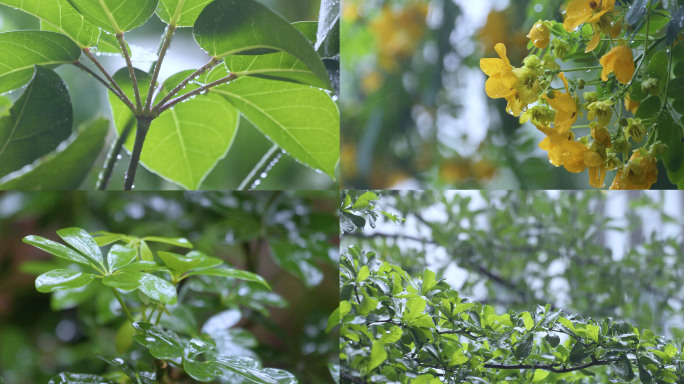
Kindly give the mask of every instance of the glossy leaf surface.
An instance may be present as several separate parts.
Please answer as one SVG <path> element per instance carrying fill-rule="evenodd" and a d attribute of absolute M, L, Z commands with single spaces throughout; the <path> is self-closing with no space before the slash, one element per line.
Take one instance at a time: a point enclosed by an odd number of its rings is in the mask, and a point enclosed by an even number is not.
<path fill-rule="evenodd" d="M 45 273 L 39 276 L 38 277 L 35 282 L 36 289 L 40 292 L 44 293 L 51 292 L 58 290 L 76 288 L 82 287 L 90 283 L 94 279 L 95 275 L 75 271 L 67 269 L 57 269 Z"/>
<path fill-rule="evenodd" d="M 109 384 L 113 382 L 96 375 L 84 374 L 65 373 L 61 373 L 53 378 L 49 381 L 49 384 Z"/>
<path fill-rule="evenodd" d="M 189 27 L 193 26 L 196 20 L 206 5 L 212 2 L 214 0 L 160 0 L 156 10 L 157 16 L 163 21 L 168 24 L 171 24 L 172 19 L 176 19 L 174 24 L 181 27 Z"/>
<path fill-rule="evenodd" d="M 31 235 L 25 237 L 23 241 L 55 256 L 71 261 L 87 265 L 92 263 L 82 255 L 72 249 L 61 244 L 39 236 Z"/>
<path fill-rule="evenodd" d="M 76 190 L 80 187 L 94 164 L 104 145 L 109 126 L 109 122 L 105 118 L 101 118 L 84 127 L 66 141 L 61 143 L 54 152 L 49 153 L 17 171 L 11 173 L 0 179 L 0 188 L 10 190 L 34 190 L 38 189 L 53 190 Z"/>
<path fill-rule="evenodd" d="M 220 276 L 259 283 L 269 289 L 271 288 L 268 283 L 260 276 L 250 272 L 237 269 L 233 269 L 215 268 L 213 269 L 205 269 L 188 273 L 187 276 L 199 275 L 214 276 Z"/>
<path fill-rule="evenodd" d="M 216 359 L 216 364 L 223 369 L 248 379 L 259 384 L 297 384 L 296 378 L 288 372 L 282 370 L 269 368 L 261 368 L 258 362 L 249 358 L 233 357 L 220 357 Z"/>
<path fill-rule="evenodd" d="M 340 118 L 337 106 L 326 92 L 309 86 L 285 82 L 247 77 L 214 88 L 210 91 L 221 95 L 227 99 L 256 127 L 283 150 L 299 161 L 313 168 L 318 169 L 333 177 L 339 158 L 339 130 Z"/>
<path fill-rule="evenodd" d="M 97 27 L 87 20 L 66 0 L 0 0 L 0 4 L 8 5 L 38 17 L 41 21 L 50 25 L 53 29 L 62 33 L 72 39 L 81 48 L 94 46 L 98 41 L 100 31 Z"/>
<path fill-rule="evenodd" d="M 10 110 L 10 114 L 0 117 L 0 177 L 29 164 L 53 150 L 70 135 L 72 129 L 73 117 L 71 102 L 66 86 L 60 77 L 53 71 L 37 66 L 32 80 Z"/>
<path fill-rule="evenodd" d="M 132 325 L 140 334 L 135 336 L 135 340 L 147 348 L 153 356 L 159 359 L 179 359 L 183 357 L 183 348 L 180 339 L 174 332 L 155 328 L 152 324 L 143 322 L 136 322 Z"/>
<path fill-rule="evenodd" d="M 126 247 L 118 244 L 114 244 L 111 248 L 108 253 L 107 258 L 108 266 L 110 271 L 114 271 L 122 267 L 131 263 L 136 259 L 137 253 L 134 248 Z"/>
<path fill-rule="evenodd" d="M 330 88 L 327 73 L 321 60 L 306 37 L 280 16 L 255 0 L 216 0 L 205 8 L 198 18 L 194 26 L 194 36 L 199 45 L 211 55 L 220 58 L 236 54 L 256 54 L 270 53 L 277 51 L 284 51 L 304 62 L 309 69 L 318 76 L 321 81 L 328 85 L 324 88 Z"/>
<path fill-rule="evenodd" d="M 157 5 L 157 0 L 68 0 L 71 5 L 75 8 L 88 20 L 97 26 L 108 32 L 115 33 L 120 33 L 128 31 L 138 27 L 145 23 L 154 12 Z"/>
<path fill-rule="evenodd" d="M 212 381 L 216 377 L 222 374 L 222 370 L 213 362 L 201 362 L 190 359 L 184 359 L 183 367 L 186 373 L 196 380 L 203 382 L 207 382 Z"/>
<path fill-rule="evenodd" d="M 104 260 L 99 247 L 90 234 L 81 228 L 71 227 L 58 230 L 57 233 L 63 240 L 88 258 L 100 265 L 104 265 Z"/>

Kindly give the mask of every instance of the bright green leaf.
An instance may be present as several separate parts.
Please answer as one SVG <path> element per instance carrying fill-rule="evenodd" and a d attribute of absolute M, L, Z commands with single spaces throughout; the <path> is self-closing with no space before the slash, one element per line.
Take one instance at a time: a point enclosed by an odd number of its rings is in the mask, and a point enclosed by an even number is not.
<path fill-rule="evenodd" d="M 5 175 L 35 161 L 38 158 L 45 155 L 53 150 L 71 134 L 73 119 L 71 102 L 66 86 L 60 77 L 53 71 L 37 66 L 32 80 L 23 93 L 10 110 L 9 115 L 0 117 L 0 177 Z"/>
<path fill-rule="evenodd" d="M 469 358 L 463 354 L 463 351 L 459 349 L 460 350 L 456 350 L 452 356 L 450 356 L 449 366 L 452 366 L 461 365 L 469 361 Z"/>
<path fill-rule="evenodd" d="M 168 24 L 172 24 L 172 19 L 174 20 L 173 24 L 182 27 L 189 27 L 193 26 L 196 20 L 206 5 L 212 2 L 214 0 L 160 0 L 156 10 L 157 16 L 163 21 Z"/>
<path fill-rule="evenodd" d="M 306 165 L 323 171 L 331 177 L 334 177 L 335 168 L 339 160 L 339 129 L 340 119 L 338 107 L 326 92 L 309 86 L 291 83 L 247 77 L 211 89 L 210 92 L 218 93 L 230 101 L 251 123 L 288 154 Z"/>
<path fill-rule="evenodd" d="M 371 202 L 380 199 L 375 193 L 371 191 L 367 191 L 358 197 L 350 209 L 353 210 L 359 210 L 364 209 L 369 207 Z"/>
<path fill-rule="evenodd" d="M 139 288 L 142 278 L 143 273 L 138 271 L 133 271 L 123 270 L 116 273 L 105 276 L 102 280 L 103 284 L 110 287 L 120 289 L 126 291 L 132 291 Z"/>
<path fill-rule="evenodd" d="M 187 374 L 196 380 L 203 382 L 207 382 L 212 381 L 216 377 L 222 374 L 222 370 L 213 362 L 201 362 L 190 359 L 185 359 L 183 363 L 183 368 Z"/>
<path fill-rule="evenodd" d="M 70 4 L 84 16 L 89 21 L 108 32 L 116 34 L 129 31 L 140 26 L 146 22 L 154 12 L 157 6 L 157 0 L 68 0 Z"/>
<path fill-rule="evenodd" d="M 369 359 L 367 364 L 366 371 L 368 373 L 372 372 L 376 368 L 385 361 L 386 361 L 388 357 L 388 353 L 385 349 L 383 344 L 376 341 L 377 342 L 373 342 Z"/>
<path fill-rule="evenodd" d="M 258 283 L 269 289 L 271 289 L 269 284 L 260 276 L 256 274 L 246 271 L 237 269 L 217 268 L 211 269 L 204 269 L 197 271 L 190 272 L 186 276 L 202 275 L 213 276 L 219 276 L 242 280 L 247 281 Z"/>
<path fill-rule="evenodd" d="M 57 232 L 58 236 L 86 257 L 94 261 L 99 265 L 104 265 L 104 260 L 100 249 L 90 234 L 81 228 L 71 227 L 58 230 Z"/>
<path fill-rule="evenodd" d="M 177 297 L 176 288 L 168 281 L 148 273 L 143 273 L 139 290 L 152 299 L 167 304 L 173 304 L 177 302 Z"/>
<path fill-rule="evenodd" d="M 595 342 L 598 343 L 598 337 L 600 329 L 600 327 L 595 325 L 590 324 L 586 324 L 586 329 L 588 332 L 589 337 Z"/>
<path fill-rule="evenodd" d="M 136 250 L 133 248 L 125 247 L 118 244 L 114 244 L 110 249 L 108 253 L 107 258 L 108 266 L 110 271 L 114 271 L 133 262 L 136 258 L 137 254 Z"/>
<path fill-rule="evenodd" d="M 284 370 L 269 368 L 262 368 L 258 362 L 249 358 L 243 357 L 218 357 L 214 363 L 222 369 L 241 376 L 257 384 L 291 384 L 297 382 L 296 378 L 290 373 Z"/>
<path fill-rule="evenodd" d="M 141 239 L 148 242 L 158 242 L 185 248 L 193 248 L 193 246 L 188 239 L 184 238 L 158 237 L 160 236 L 146 236 Z"/>
<path fill-rule="evenodd" d="M 70 38 L 82 48 L 94 46 L 97 42 L 100 31 L 97 27 L 88 21 L 75 9 L 69 4 L 68 0 L 0 0 L 0 4 L 8 5 L 38 17 L 41 21 L 50 24 L 53 29 L 62 33 Z"/>
<path fill-rule="evenodd" d="M 533 379 L 532 382 L 543 382 L 543 381 L 550 373 L 550 371 L 548 371 L 540 369 L 536 369 L 534 373 Z"/>
<path fill-rule="evenodd" d="M 391 326 L 390 330 L 385 332 L 378 341 L 379 342 L 385 344 L 394 343 L 398 341 L 401 337 L 403 333 L 402 328 L 399 327 L 395 325 L 391 325 Z"/>
<path fill-rule="evenodd" d="M 530 313 L 528 312 L 524 312 L 520 314 L 520 317 L 524 320 L 524 324 L 527 330 L 531 330 L 534 326 L 534 321 L 532 318 Z"/>
<path fill-rule="evenodd" d="M 357 276 L 356 281 L 361 282 L 367 279 L 370 275 L 370 270 L 368 266 L 366 265 L 365 265 L 360 268 L 360 269 Z"/>
<path fill-rule="evenodd" d="M 329 316 L 326 329 L 326 333 L 329 333 L 332 329 L 340 324 L 340 307 L 339 307 Z"/>
<path fill-rule="evenodd" d="M 153 254 L 146 241 L 144 241 L 144 240 L 140 242 L 140 255 L 141 261 L 154 262 L 154 258 Z"/>
<path fill-rule="evenodd" d="M 94 275 L 66 269 L 57 269 L 45 273 L 41 275 L 36 279 L 35 284 L 37 291 L 44 293 L 56 291 L 56 290 L 69 289 L 82 287 L 90 283 L 94 279 Z"/>
<path fill-rule="evenodd" d="M 222 58 L 229 55 L 240 54 L 271 53 L 275 51 L 284 51 L 300 60 L 327 85 L 326 88 L 330 89 L 328 77 L 325 67 L 309 41 L 304 35 L 280 16 L 255 0 L 216 0 L 205 8 L 196 21 L 193 33 L 198 44 L 212 56 Z"/>
<path fill-rule="evenodd" d="M 422 282 L 421 293 L 424 295 L 434 287 L 437 283 L 436 277 L 435 273 L 431 271 L 428 269 L 426 269 L 423 274 L 422 278 Z"/>
<path fill-rule="evenodd" d="M 55 256 L 68 260 L 87 265 L 91 265 L 90 261 L 80 254 L 72 249 L 61 244 L 39 236 L 31 235 L 25 237 L 23 241 Z"/>
<path fill-rule="evenodd" d="M 166 266 L 173 270 L 175 276 L 179 276 L 188 271 L 198 264 L 201 260 L 197 258 L 189 258 L 175 253 L 160 251 L 157 254 L 164 262 Z"/>
<path fill-rule="evenodd" d="M 109 126 L 109 122 L 105 118 L 100 118 L 84 127 L 58 146 L 56 150 L 38 159 L 33 163 L 7 175 L 0 179 L 0 189 L 25 190 L 75 190 L 81 185 L 95 162 L 104 145 Z"/>

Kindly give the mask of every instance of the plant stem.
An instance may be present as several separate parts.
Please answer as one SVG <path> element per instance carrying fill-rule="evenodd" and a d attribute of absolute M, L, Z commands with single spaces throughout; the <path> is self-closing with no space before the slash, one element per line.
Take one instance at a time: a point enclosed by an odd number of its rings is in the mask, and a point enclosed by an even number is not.
<path fill-rule="evenodd" d="M 185 94 L 170 101 L 164 105 L 159 108 L 158 113 L 160 113 L 172 107 L 176 104 L 201 93 L 213 87 L 236 79 L 238 75 L 232 74 L 230 75 L 203 86 Z"/>
<path fill-rule="evenodd" d="M 154 66 L 150 87 L 145 105 L 144 112 L 145 114 L 149 115 L 152 105 L 152 101 L 154 94 L 155 87 L 162 63 L 166 53 L 171 43 L 172 38 L 176 28 L 176 25 L 172 24 L 169 24 L 166 29 L 165 35 L 161 46 L 159 51 L 158 58 Z"/>
<path fill-rule="evenodd" d="M 133 188 L 135 176 L 140 159 L 140 155 L 143 147 L 144 141 L 152 121 L 150 118 L 144 117 L 137 117 L 137 123 L 136 136 L 133 150 L 132 152 L 128 170 L 126 173 L 125 179 L 124 190 L 130 190 Z"/>
<path fill-rule="evenodd" d="M 135 321 L 133 317 L 124 302 L 117 290 L 113 287 L 112 289 L 124 312 L 131 323 Z"/>
<path fill-rule="evenodd" d="M 92 77 L 101 83 L 116 96 L 120 99 L 125 103 L 125 96 L 116 91 L 112 86 L 96 73 L 91 70 L 80 62 L 77 61 L 72 64 L 89 74 Z"/>
<path fill-rule="evenodd" d="M 161 317 L 165 309 L 165 305 L 161 306 L 159 306 L 159 312 L 157 316 L 156 320 L 154 324 L 157 325 L 159 324 Z"/>
<path fill-rule="evenodd" d="M 244 190 L 251 189 L 252 185 L 261 177 L 260 175 L 267 170 L 267 169 L 271 164 L 281 153 L 281 151 L 277 145 L 273 145 L 257 164 L 250 172 L 246 178 L 242 182 L 238 187 L 237 190 Z"/>
<path fill-rule="evenodd" d="M 590 66 L 592 67 L 587 67 L 573 68 L 565 69 L 560 72 L 568 72 L 579 71 L 592 70 L 601 69 L 604 67 L 600 66 Z"/>
<path fill-rule="evenodd" d="M 160 113 L 163 105 L 172 98 L 191 81 L 198 76 L 210 69 L 220 61 L 213 57 L 207 64 L 206 64 L 191 74 L 185 79 L 175 87 L 161 100 L 155 105 L 154 110 L 160 110 Z"/>
<path fill-rule="evenodd" d="M 133 65 L 132 64 L 130 53 L 128 51 L 124 37 L 122 32 L 116 34 L 116 36 L 126 61 L 127 66 L 131 80 L 136 102 L 137 111 L 142 111 L 142 105 L 138 86 Z"/>
<path fill-rule="evenodd" d="M 106 190 L 112 174 L 120 152 L 134 125 L 134 120 L 132 117 L 128 122 L 112 147 L 108 155 L 105 163 L 105 167 L 98 178 L 96 189 L 101 190 Z"/>
<path fill-rule="evenodd" d="M 118 93 L 124 97 L 123 101 L 133 112 L 135 109 L 135 107 L 122 90 L 118 84 L 105 69 L 97 59 L 93 55 L 88 48 L 84 48 L 83 51 L 86 55 L 96 66 L 103 74 L 108 81 L 109 81 L 111 85 Z"/>

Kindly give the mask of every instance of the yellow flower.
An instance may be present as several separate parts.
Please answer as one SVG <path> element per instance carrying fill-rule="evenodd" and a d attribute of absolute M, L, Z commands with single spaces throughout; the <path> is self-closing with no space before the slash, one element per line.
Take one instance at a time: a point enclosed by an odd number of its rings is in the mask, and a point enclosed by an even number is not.
<path fill-rule="evenodd" d="M 561 133 L 567 132 L 577 119 L 577 105 L 574 97 L 570 93 L 567 80 L 563 72 L 562 72 L 557 75 L 563 82 L 566 90 L 566 94 L 556 90 L 553 91 L 553 98 L 549 98 L 546 94 L 545 97 L 551 107 L 557 111 L 554 121 L 554 127 Z"/>
<path fill-rule="evenodd" d="M 623 45 L 619 45 L 614 47 L 600 59 L 600 63 L 603 68 L 601 74 L 601 79 L 607 82 L 608 76 L 613 71 L 618 81 L 623 84 L 628 84 L 633 76 L 635 69 L 632 50 L 628 47 Z"/>
<path fill-rule="evenodd" d="M 548 26 L 540 20 L 535 23 L 530 31 L 527 36 L 532 42 L 535 47 L 542 49 L 546 48 L 549 44 L 550 38 L 550 31 Z"/>
<path fill-rule="evenodd" d="M 635 114 L 640 104 L 640 101 L 636 101 L 632 100 L 629 93 L 626 93 L 624 102 L 625 104 L 625 109 Z"/>
<path fill-rule="evenodd" d="M 580 25 L 584 23 L 597 23 L 605 13 L 614 10 L 615 0 L 572 0 L 568 5 L 566 12 L 567 16 L 563 24 L 566 31 L 571 32 Z"/>
<path fill-rule="evenodd" d="M 606 170 L 605 161 L 601 155 L 597 152 L 591 150 L 584 153 L 584 164 L 588 167 L 589 173 L 589 181 L 591 186 L 595 188 L 601 188 L 604 182 L 606 174 Z"/>
<path fill-rule="evenodd" d="M 402 10 L 396 11 L 386 4 L 383 8 L 380 15 L 369 24 L 370 29 L 376 35 L 378 44 L 378 54 L 380 66 L 390 72 L 396 72 L 399 68 L 397 63 L 397 59 L 409 57 L 415 52 L 423 36 L 426 26 L 425 20 L 428 12 L 428 4 L 422 3 L 406 5 Z"/>
<path fill-rule="evenodd" d="M 574 134 L 570 131 L 560 132 L 559 130 L 546 127 L 538 126 L 538 129 L 548 136 L 540 142 L 539 147 L 548 152 L 549 161 L 557 167 L 564 166 L 567 171 L 574 173 L 579 173 L 584 171 L 586 167 L 584 160 L 585 153 L 589 151 L 587 147 L 583 144 L 574 140 Z"/>
<path fill-rule="evenodd" d="M 495 45 L 495 49 L 500 58 L 482 58 L 480 61 L 480 67 L 483 72 L 489 76 L 485 84 L 485 90 L 489 98 L 507 98 L 516 93 L 515 86 L 518 81 L 517 77 L 513 74 L 513 69 L 506 54 L 506 48 L 503 44 L 499 43 Z"/>
<path fill-rule="evenodd" d="M 617 172 L 610 189 L 626 190 L 649 189 L 657 180 L 657 166 L 656 159 L 651 155 L 642 155 L 641 151 L 635 150 L 632 155 L 628 164 Z"/>

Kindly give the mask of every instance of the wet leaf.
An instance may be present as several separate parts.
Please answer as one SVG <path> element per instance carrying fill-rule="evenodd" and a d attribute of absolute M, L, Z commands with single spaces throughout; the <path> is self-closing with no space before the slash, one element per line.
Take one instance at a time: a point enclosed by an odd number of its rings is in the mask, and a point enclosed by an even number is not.
<path fill-rule="evenodd" d="M 108 380 L 96 375 L 84 374 L 65 373 L 61 373 L 53 378 L 52 377 L 48 384 L 114 384 L 114 382 Z"/>
<path fill-rule="evenodd" d="M 184 238 L 170 237 L 150 236 L 146 236 L 141 239 L 148 242 L 158 242 L 185 248 L 193 248 L 193 246 L 188 239 Z"/>
<path fill-rule="evenodd" d="M 90 22 L 110 33 L 120 33 L 129 31 L 140 26 L 146 22 L 154 12 L 157 6 L 157 0 L 101 0 L 97 1 L 87 0 L 68 0 L 70 4 L 84 16 Z"/>
<path fill-rule="evenodd" d="M 203 382 L 207 382 L 212 381 L 216 377 L 222 374 L 222 370 L 213 362 L 200 362 L 190 359 L 185 359 L 183 363 L 183 367 L 186 373 L 196 380 Z"/>
<path fill-rule="evenodd" d="M 165 265 L 169 268 L 174 271 L 174 276 L 178 277 L 179 276 L 191 269 L 202 261 L 198 258 L 188 258 L 182 255 L 174 253 L 168 252 L 160 251 L 156 254 L 163 260 Z"/>
<path fill-rule="evenodd" d="M 39 158 L 31 164 L 11 173 L 0 179 L 0 189 L 25 190 L 74 190 L 81 186 L 93 166 L 105 143 L 105 139 L 109 128 L 109 123 L 105 118 L 100 118 L 84 127 L 65 141 L 60 144 L 55 151 Z"/>
<path fill-rule="evenodd" d="M 37 66 L 31 81 L 23 93 L 10 110 L 9 115 L 0 117 L 0 177 L 17 170 L 54 150 L 64 140 L 70 135 L 72 129 L 73 117 L 71 102 L 66 86 L 59 76 L 51 70 Z"/>
<path fill-rule="evenodd" d="M 57 269 L 45 273 L 41 275 L 36 279 L 35 284 L 37 291 L 44 293 L 65 289 L 76 288 L 82 287 L 90 283 L 95 277 L 94 275 L 66 269 Z"/>
<path fill-rule="evenodd" d="M 136 259 L 137 253 L 134 248 L 126 247 L 118 244 L 114 244 L 111 248 L 108 253 L 107 258 L 108 265 L 110 271 L 114 271 L 122 267 L 131 263 Z"/>
<path fill-rule="evenodd" d="M 264 369 L 260 367 L 259 363 L 252 359 L 236 357 L 218 357 L 215 363 L 223 369 L 253 381 L 258 384 L 297 384 L 296 378 L 288 372 L 281 370 L 269 368 Z"/>
<path fill-rule="evenodd" d="M 156 10 L 157 16 L 163 21 L 168 24 L 172 24 L 172 19 L 174 19 L 173 24 L 182 27 L 189 27 L 193 26 L 196 20 L 206 5 L 212 2 L 214 0 L 160 0 Z"/>
<path fill-rule="evenodd" d="M 212 269 L 205 269 L 188 273 L 186 276 L 202 275 L 211 276 L 220 276 L 225 277 L 258 283 L 269 289 L 271 289 L 268 283 L 260 276 L 256 274 L 246 271 L 237 269 L 217 268 Z"/>
<path fill-rule="evenodd" d="M 680 6 L 677 10 L 672 16 L 670 21 L 667 26 L 666 39 L 666 44 L 669 45 L 675 41 L 677 37 L 684 27 L 684 6 Z"/>
<path fill-rule="evenodd" d="M 57 233 L 66 243 L 70 245 L 86 257 L 94 261 L 99 265 L 104 266 L 104 260 L 98 245 L 88 232 L 80 228 L 72 227 L 58 230 Z"/>
<path fill-rule="evenodd" d="M 180 339 L 175 333 L 171 331 L 154 328 L 152 324 L 143 322 L 134 322 L 133 327 L 140 333 L 134 337 L 135 341 L 148 348 L 151 354 L 158 359 L 179 359 L 183 358 L 183 348 Z"/>
<path fill-rule="evenodd" d="M 313 168 L 321 170 L 333 178 L 339 158 L 339 128 L 340 120 L 338 108 L 329 95 L 324 91 L 304 85 L 278 81 L 247 77 L 211 89 L 210 92 L 219 94 L 229 101 L 256 127 L 272 141 L 297 160 Z"/>
<path fill-rule="evenodd" d="M 80 254 L 72 249 L 61 244 L 39 236 L 32 235 L 24 237 L 23 241 L 55 256 L 82 264 L 91 265 L 90 261 Z"/>
<path fill-rule="evenodd" d="M 272 53 L 276 51 L 284 51 L 300 60 L 328 86 L 324 87 L 330 89 L 327 72 L 322 62 L 309 41 L 304 35 L 280 16 L 255 0 L 216 0 L 205 8 L 196 21 L 193 33 L 198 44 L 212 56 L 220 58 L 236 54 L 255 54 Z"/>

